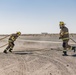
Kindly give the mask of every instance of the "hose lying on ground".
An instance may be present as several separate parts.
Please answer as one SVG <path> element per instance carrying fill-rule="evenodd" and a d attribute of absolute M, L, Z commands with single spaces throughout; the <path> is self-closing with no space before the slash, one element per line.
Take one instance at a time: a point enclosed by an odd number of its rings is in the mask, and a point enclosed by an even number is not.
<path fill-rule="evenodd" d="M 0 38 L 0 40 L 2 40 L 10 36 L 8 35 L 2 38 Z"/>
<path fill-rule="evenodd" d="M 0 47 L 1 48 L 7 46 L 5 45 L 9 45 L 7 44 L 9 43 L 5 44 L 1 46 Z"/>

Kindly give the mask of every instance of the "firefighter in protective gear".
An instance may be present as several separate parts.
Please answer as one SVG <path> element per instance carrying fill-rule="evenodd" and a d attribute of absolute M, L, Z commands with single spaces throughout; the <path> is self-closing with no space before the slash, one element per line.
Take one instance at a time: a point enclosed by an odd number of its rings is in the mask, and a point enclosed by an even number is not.
<path fill-rule="evenodd" d="M 4 51 L 4 53 L 7 53 L 7 50 L 9 50 L 9 52 L 12 52 L 13 48 L 15 44 L 14 45 L 14 41 L 16 41 L 16 40 L 21 34 L 21 32 L 17 32 L 16 34 L 11 34 L 8 40 L 8 45 Z"/>
<path fill-rule="evenodd" d="M 72 46 L 68 45 L 69 39 L 69 32 L 67 27 L 65 27 L 65 23 L 61 21 L 59 24 L 61 30 L 60 31 L 60 35 L 59 39 L 62 39 L 63 40 L 63 44 L 62 45 L 64 50 L 63 51 L 63 56 L 67 56 L 67 50 L 72 48 L 70 47 Z"/>

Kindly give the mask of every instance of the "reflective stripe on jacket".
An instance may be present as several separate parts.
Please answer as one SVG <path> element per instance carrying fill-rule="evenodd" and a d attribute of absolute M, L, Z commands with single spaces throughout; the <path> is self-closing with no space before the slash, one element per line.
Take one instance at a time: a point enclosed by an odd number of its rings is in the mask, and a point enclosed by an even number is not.
<path fill-rule="evenodd" d="M 13 42 L 18 38 L 17 34 L 12 34 L 9 39 L 9 42 Z"/>
<path fill-rule="evenodd" d="M 65 40 L 69 40 L 69 38 L 62 38 L 63 42 Z"/>
<path fill-rule="evenodd" d="M 69 39 L 69 32 L 67 27 L 63 27 L 60 32 L 60 36 L 62 40 L 66 40 Z"/>

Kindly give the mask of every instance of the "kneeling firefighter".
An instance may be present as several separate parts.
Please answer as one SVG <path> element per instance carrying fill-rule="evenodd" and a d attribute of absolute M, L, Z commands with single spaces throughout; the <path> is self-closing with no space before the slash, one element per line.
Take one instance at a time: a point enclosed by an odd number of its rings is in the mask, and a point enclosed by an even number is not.
<path fill-rule="evenodd" d="M 7 53 L 7 50 L 9 50 L 9 52 L 12 52 L 14 45 L 14 41 L 16 41 L 16 40 L 21 34 L 21 32 L 17 32 L 16 34 L 11 34 L 8 40 L 8 45 L 4 51 L 2 52 Z"/>
<path fill-rule="evenodd" d="M 67 56 L 67 51 L 68 49 L 75 50 L 75 47 L 73 47 L 69 45 L 68 46 L 69 38 L 69 31 L 67 27 L 66 27 L 64 22 L 60 21 L 59 25 L 61 30 L 60 31 L 60 35 L 59 39 L 62 39 L 63 43 L 62 45 L 63 47 L 63 56 Z"/>

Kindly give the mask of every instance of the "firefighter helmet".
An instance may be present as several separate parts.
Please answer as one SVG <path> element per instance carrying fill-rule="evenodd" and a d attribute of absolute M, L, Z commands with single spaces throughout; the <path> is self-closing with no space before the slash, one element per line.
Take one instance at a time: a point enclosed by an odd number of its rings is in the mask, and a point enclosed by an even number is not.
<path fill-rule="evenodd" d="M 18 35 L 21 35 L 21 32 L 17 32 Z"/>
<path fill-rule="evenodd" d="M 59 25 L 62 26 L 64 26 L 66 24 L 62 21 L 60 21 Z"/>

